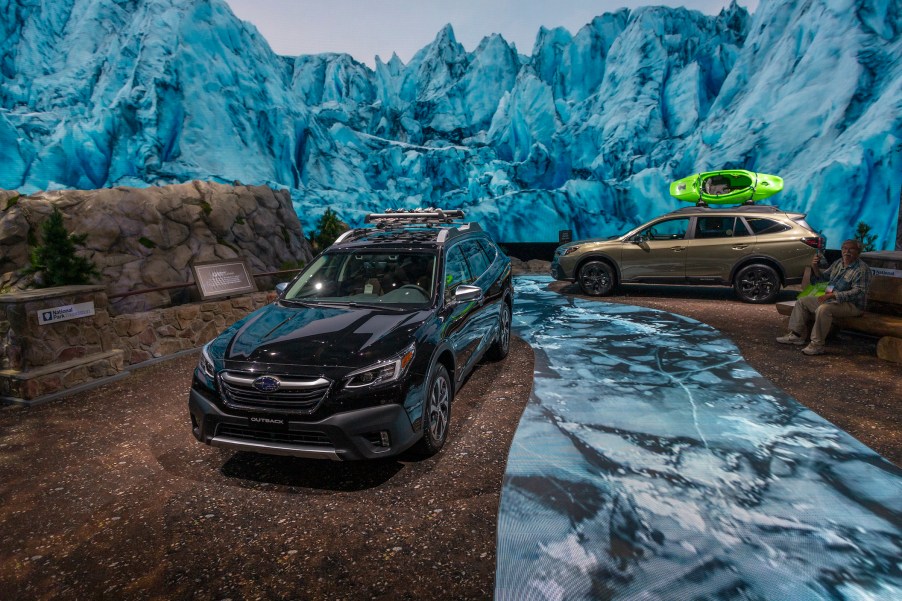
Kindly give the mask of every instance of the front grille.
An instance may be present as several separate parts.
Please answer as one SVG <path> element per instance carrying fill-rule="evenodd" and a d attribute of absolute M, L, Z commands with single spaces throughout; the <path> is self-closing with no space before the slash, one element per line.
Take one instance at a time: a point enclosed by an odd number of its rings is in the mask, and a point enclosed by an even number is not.
<path fill-rule="evenodd" d="M 231 424 L 220 424 L 216 431 L 216 436 L 227 437 L 234 439 L 262 442 L 283 443 L 301 445 L 329 447 L 333 446 L 330 440 L 323 432 L 311 431 L 287 431 L 281 432 L 261 429 Z"/>
<path fill-rule="evenodd" d="M 239 409 L 286 411 L 305 414 L 315 411 L 328 392 L 331 382 L 323 378 L 274 377 L 279 381 L 278 389 L 271 392 L 264 392 L 257 389 L 253 383 L 260 375 L 237 372 L 222 372 L 218 379 L 223 400 L 227 406 Z"/>

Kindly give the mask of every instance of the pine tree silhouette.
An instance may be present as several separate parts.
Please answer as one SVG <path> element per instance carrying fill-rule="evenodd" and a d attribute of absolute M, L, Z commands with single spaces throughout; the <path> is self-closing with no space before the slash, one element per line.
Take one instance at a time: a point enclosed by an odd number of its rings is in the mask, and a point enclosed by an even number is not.
<path fill-rule="evenodd" d="M 310 237 L 311 244 L 317 252 L 323 250 L 329 246 L 343 233 L 348 230 L 348 226 L 340 220 L 337 214 L 328 207 L 325 212 L 318 222 L 317 229 Z"/>
<path fill-rule="evenodd" d="M 93 277 L 100 275 L 95 266 L 88 259 L 76 255 L 76 247 L 84 244 L 88 234 L 70 235 L 63 223 L 62 213 L 56 207 L 42 226 L 43 244 L 36 247 L 31 252 L 30 265 L 24 272 L 40 274 L 38 288 L 58 286 L 88 284 Z"/>
<path fill-rule="evenodd" d="M 861 220 L 857 225 L 857 231 L 856 229 L 855 239 L 861 242 L 863 252 L 870 252 L 875 250 L 875 245 L 877 238 L 877 234 L 870 234 L 871 226 Z"/>

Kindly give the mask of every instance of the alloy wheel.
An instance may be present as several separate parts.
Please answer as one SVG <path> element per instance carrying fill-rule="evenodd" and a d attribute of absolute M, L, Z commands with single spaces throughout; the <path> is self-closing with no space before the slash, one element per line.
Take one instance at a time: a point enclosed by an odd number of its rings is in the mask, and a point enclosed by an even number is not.
<path fill-rule="evenodd" d="M 737 289 L 742 300 L 753 303 L 764 302 L 771 299 L 779 290 L 779 283 L 776 275 L 770 267 L 756 265 L 743 269 L 739 276 Z"/>
<path fill-rule="evenodd" d="M 579 272 L 579 283 L 584 293 L 593 296 L 603 296 L 609 294 L 614 286 L 613 276 L 610 267 L 606 264 L 600 261 L 592 261 L 581 268 Z"/>
<path fill-rule="evenodd" d="M 506 354 L 509 348 L 511 332 L 511 310 L 505 302 L 502 307 L 501 316 L 501 329 L 499 335 L 500 340 L 499 341 L 502 352 Z"/>
<path fill-rule="evenodd" d="M 437 442 L 443 441 L 445 436 L 448 424 L 450 411 L 450 404 L 449 381 L 442 375 L 435 378 L 430 391 L 428 413 L 428 426 L 433 440 Z"/>

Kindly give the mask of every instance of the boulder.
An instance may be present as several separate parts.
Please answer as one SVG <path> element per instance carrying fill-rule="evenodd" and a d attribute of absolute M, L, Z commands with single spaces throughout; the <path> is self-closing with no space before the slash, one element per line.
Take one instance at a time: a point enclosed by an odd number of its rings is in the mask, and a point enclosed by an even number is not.
<path fill-rule="evenodd" d="M 310 261 L 313 255 L 287 191 L 261 186 L 228 185 L 197 181 L 188 183 L 157 187 L 51 191 L 24 196 L 0 189 L 0 283 L 11 289 L 24 288 L 31 280 L 20 275 L 28 263 L 29 252 L 28 239 L 40 238 L 40 226 L 56 206 L 63 213 L 65 226 L 73 234 L 87 233 L 87 239 L 81 253 L 94 262 L 102 273 L 99 283 L 107 284 L 110 295 L 192 281 L 191 265 L 196 262 L 236 258 L 246 259 L 254 273 L 278 271 L 285 262 Z M 111 301 L 116 310 L 138 304 L 144 310 L 169 303 L 170 294 L 160 293 Z"/>

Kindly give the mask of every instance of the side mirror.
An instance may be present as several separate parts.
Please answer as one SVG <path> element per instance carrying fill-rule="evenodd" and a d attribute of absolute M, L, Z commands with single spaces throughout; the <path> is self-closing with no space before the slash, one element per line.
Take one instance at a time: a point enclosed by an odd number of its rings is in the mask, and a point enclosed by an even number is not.
<path fill-rule="evenodd" d="M 481 288 L 475 286 L 465 285 L 460 285 L 455 289 L 454 302 L 457 303 L 461 303 L 482 300 L 483 294 Z"/>
<path fill-rule="evenodd" d="M 640 235 L 636 235 L 630 239 L 630 242 L 636 244 L 641 244 L 646 242 L 647 241 L 646 237 Z"/>
<path fill-rule="evenodd" d="M 281 282 L 276 284 L 275 288 L 276 292 L 280 295 L 284 293 L 284 292 L 287 288 L 288 284 L 288 282 Z"/>

